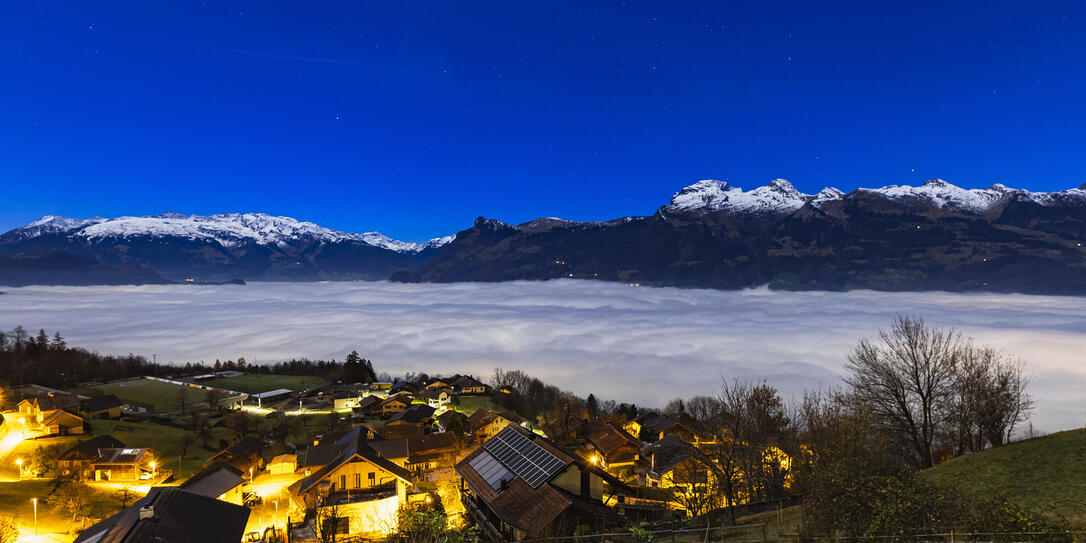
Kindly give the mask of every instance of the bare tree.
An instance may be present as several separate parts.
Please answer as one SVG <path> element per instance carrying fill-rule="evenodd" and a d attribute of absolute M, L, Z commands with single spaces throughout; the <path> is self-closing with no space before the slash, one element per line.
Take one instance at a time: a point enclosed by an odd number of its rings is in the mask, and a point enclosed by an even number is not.
<path fill-rule="evenodd" d="M 671 486 L 672 498 L 679 507 L 686 511 L 693 517 L 698 517 L 710 511 L 717 505 L 720 494 L 717 488 L 718 474 L 712 461 L 694 447 L 687 445 L 689 456 L 674 466 L 671 472 Z"/>
<path fill-rule="evenodd" d="M 14 517 L 9 515 L 0 517 L 0 543 L 14 543 L 19 539 L 20 531 Z"/>
<path fill-rule="evenodd" d="M 885 430 L 900 441 L 903 453 L 918 467 L 925 468 L 934 465 L 934 445 L 940 425 L 949 417 L 946 407 L 953 390 L 962 343 L 957 331 L 928 327 L 921 317 L 898 316 L 890 330 L 880 331 L 878 343 L 863 339 L 850 354 L 846 366 L 850 374 L 847 379 L 857 397 L 869 407 Z"/>

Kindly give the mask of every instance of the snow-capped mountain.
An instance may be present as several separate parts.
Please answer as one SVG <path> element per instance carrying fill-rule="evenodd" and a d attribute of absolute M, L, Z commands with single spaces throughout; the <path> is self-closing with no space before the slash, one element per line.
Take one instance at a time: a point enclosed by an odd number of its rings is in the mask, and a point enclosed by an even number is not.
<path fill-rule="evenodd" d="M 377 247 L 403 253 L 416 253 L 429 248 L 438 248 L 451 241 L 455 236 L 437 238 L 421 243 L 406 242 L 393 239 L 379 232 L 350 233 L 329 229 L 310 222 L 259 213 L 236 213 L 205 216 L 165 213 L 154 216 L 82 219 L 48 216 L 10 232 L 25 240 L 47 234 L 63 233 L 88 239 L 146 237 L 153 238 L 174 237 L 215 242 L 225 247 L 233 247 L 243 243 L 255 243 L 263 245 L 286 245 L 303 241 L 314 241 L 332 243 L 347 241 L 358 241 Z"/>
<path fill-rule="evenodd" d="M 112 270 L 118 271 L 116 281 L 160 276 L 159 280 L 206 282 L 240 280 L 319 280 L 387 279 L 394 272 L 416 268 L 454 239 L 453 235 L 418 243 L 398 241 L 378 232 L 348 233 L 291 218 L 257 213 L 237 213 L 202 216 L 165 213 L 157 216 L 80 219 L 50 216 L 0 236 L 0 253 L 23 258 L 43 258 L 49 255 L 66 254 L 76 258 L 53 258 L 55 262 L 75 263 L 90 262 L 98 266 L 98 276 L 105 277 Z M 18 281 L 33 280 L 22 275 Z M 77 277 L 71 271 L 65 277 Z"/>
<path fill-rule="evenodd" d="M 685 212 L 722 212 L 760 214 L 791 214 L 807 204 L 820 208 L 826 204 L 844 200 L 851 196 L 833 187 L 826 187 L 816 194 L 800 193 L 788 180 L 776 179 L 766 185 L 747 191 L 720 180 L 703 180 L 684 188 L 673 195 L 666 210 Z M 853 194 L 875 196 L 906 205 L 932 206 L 938 209 L 977 214 L 987 213 L 1011 198 L 1033 202 L 1043 206 L 1066 205 L 1086 205 L 1086 186 L 1055 192 L 1036 192 L 1010 188 L 998 183 L 983 189 L 964 189 L 941 179 L 932 179 L 920 186 L 892 185 L 876 188 L 860 188 Z"/>
<path fill-rule="evenodd" d="M 749 191 L 718 180 L 703 180 L 681 189 L 653 215 L 587 223 L 541 219 L 516 226 L 480 217 L 472 228 L 458 234 L 457 241 L 431 259 L 409 277 L 421 281 L 498 281 L 524 279 L 583 278 L 653 285 L 740 288 L 767 284 L 784 289 L 982 290 L 1086 294 L 1086 186 L 1055 192 L 1034 192 L 997 185 L 982 189 L 964 189 L 937 178 L 918 186 L 889 186 L 845 192 L 830 186 L 814 194 L 801 193 L 788 181 L 777 179 Z"/>

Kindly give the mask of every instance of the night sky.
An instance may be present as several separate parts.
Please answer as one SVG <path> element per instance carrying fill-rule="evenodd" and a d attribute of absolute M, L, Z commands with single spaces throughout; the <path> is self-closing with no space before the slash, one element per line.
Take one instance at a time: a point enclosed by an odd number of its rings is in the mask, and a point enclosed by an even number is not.
<path fill-rule="evenodd" d="M 260 2 L 237 4 L 178 2 L 72 2 L 6 3 L 0 13 L 0 231 L 46 215 L 95 216 L 256 211 L 295 217 L 347 231 L 377 230 L 412 242 L 461 230 L 480 214 L 514 223 L 551 214 L 581 221 L 650 214 L 675 191 L 702 178 L 720 178 L 748 189 L 783 176 L 808 193 L 829 185 L 845 190 L 942 178 L 969 188 L 999 183 L 1036 190 L 1061 190 L 1086 182 L 1086 7 L 1081 3 L 753 3 L 527 2 L 460 3 Z"/>

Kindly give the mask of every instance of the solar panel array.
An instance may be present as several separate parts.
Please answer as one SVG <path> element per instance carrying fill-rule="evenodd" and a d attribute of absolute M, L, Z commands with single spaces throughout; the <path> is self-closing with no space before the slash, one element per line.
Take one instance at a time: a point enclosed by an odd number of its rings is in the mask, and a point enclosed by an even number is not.
<path fill-rule="evenodd" d="M 494 490 L 500 490 L 504 481 L 512 480 L 513 474 L 491 455 L 484 451 L 470 461 L 469 464 Z"/>
<path fill-rule="evenodd" d="M 513 428 L 506 428 L 493 437 L 484 444 L 484 449 L 488 452 L 502 464 L 534 489 L 538 487 L 556 474 L 565 466 L 564 462 Z"/>

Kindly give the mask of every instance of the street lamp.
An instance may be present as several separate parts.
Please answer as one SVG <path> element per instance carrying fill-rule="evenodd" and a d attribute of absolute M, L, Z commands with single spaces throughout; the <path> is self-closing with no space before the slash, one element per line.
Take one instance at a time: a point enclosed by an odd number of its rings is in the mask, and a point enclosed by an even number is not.
<path fill-rule="evenodd" d="M 21 458 L 17 458 L 15 462 L 17 464 L 19 473 L 19 478 L 20 480 L 23 478 L 23 474 L 22 465 L 23 461 Z"/>
<path fill-rule="evenodd" d="M 152 477 L 153 479 L 156 475 L 156 462 L 151 460 L 150 464 L 149 464 L 152 470 Z"/>
<path fill-rule="evenodd" d="M 37 507 L 38 499 L 36 497 L 32 498 L 34 512 L 34 533 L 36 537 L 38 535 L 37 516 Z"/>

